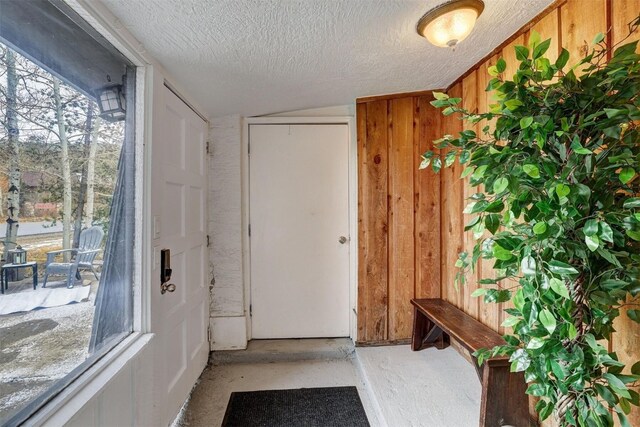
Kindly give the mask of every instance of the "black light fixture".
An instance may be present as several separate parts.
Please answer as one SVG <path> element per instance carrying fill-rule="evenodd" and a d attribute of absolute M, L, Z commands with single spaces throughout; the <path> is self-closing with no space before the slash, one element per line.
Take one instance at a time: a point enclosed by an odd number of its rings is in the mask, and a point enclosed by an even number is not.
<path fill-rule="evenodd" d="M 110 122 L 115 122 L 125 120 L 126 116 L 126 103 L 124 93 L 124 88 L 123 84 L 111 83 L 97 90 L 96 95 L 97 101 L 100 111 L 100 117 Z M 107 76 L 109 83 L 111 77 Z"/>

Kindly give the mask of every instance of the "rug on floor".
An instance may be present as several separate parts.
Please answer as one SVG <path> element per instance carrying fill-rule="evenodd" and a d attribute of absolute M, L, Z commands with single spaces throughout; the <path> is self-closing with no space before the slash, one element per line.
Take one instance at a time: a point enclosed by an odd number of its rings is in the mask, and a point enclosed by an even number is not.
<path fill-rule="evenodd" d="M 311 388 L 279 390 L 269 390 L 249 392 L 233 392 L 230 397 L 223 422 L 222 427 L 364 427 L 370 426 L 356 387 L 346 387 Z"/>
<path fill-rule="evenodd" d="M 8 294 L 0 295 L 0 315 L 22 312 L 26 312 L 41 308 L 55 307 L 84 301 L 89 298 L 90 290 L 90 286 L 77 286 L 70 289 L 65 287 L 55 288 L 43 288 L 39 287 L 35 290 L 26 290 L 21 292 Z"/>

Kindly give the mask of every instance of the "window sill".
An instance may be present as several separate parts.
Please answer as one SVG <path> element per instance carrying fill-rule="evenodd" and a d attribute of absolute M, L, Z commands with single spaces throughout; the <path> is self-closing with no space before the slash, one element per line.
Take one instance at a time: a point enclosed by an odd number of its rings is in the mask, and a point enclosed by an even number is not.
<path fill-rule="evenodd" d="M 45 425 L 64 425 L 89 402 L 101 393 L 113 378 L 130 362 L 146 349 L 155 334 L 149 333 L 133 332 L 104 356 L 90 367 L 79 377 L 62 391 L 52 400 L 30 417 L 25 423 L 36 426 Z"/>

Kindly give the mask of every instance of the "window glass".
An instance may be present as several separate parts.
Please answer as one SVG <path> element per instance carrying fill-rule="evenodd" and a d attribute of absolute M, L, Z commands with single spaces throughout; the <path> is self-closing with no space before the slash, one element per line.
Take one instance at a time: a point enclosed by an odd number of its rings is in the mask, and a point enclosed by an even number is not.
<path fill-rule="evenodd" d="M 132 331 L 132 290 L 135 213 L 134 196 L 134 122 L 135 68 L 62 2 L 38 0 L 24 1 L 2 0 L 0 6 L 0 225 L 0 424 L 17 425 L 49 400 Z"/>

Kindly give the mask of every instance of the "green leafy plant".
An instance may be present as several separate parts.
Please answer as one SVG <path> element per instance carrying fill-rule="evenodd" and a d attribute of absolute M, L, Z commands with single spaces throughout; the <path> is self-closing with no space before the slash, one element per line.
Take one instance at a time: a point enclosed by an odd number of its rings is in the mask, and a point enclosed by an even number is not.
<path fill-rule="evenodd" d="M 615 353 L 609 353 L 602 340 L 610 339 L 622 306 L 633 321 L 640 322 L 637 297 L 640 292 L 640 184 L 640 136 L 637 122 L 640 118 L 640 55 L 636 54 L 637 42 L 607 48 L 602 34 L 597 35 L 589 54 L 576 65 L 568 69 L 569 53 L 564 48 L 554 63 L 544 56 L 551 42 L 533 33 L 527 46 L 515 46 L 519 67 L 511 80 L 503 77 L 507 64 L 502 58 L 488 70 L 492 77 L 486 90 L 493 91 L 496 102 L 487 113 L 470 112 L 458 106 L 461 99 L 435 92 L 433 105 L 443 109 L 443 115 L 458 114 L 471 125 L 487 121 L 481 135 L 466 129 L 457 136 L 447 135 L 435 143 L 437 150 L 424 153 L 421 168 L 432 167 L 435 172 L 458 161 L 465 166 L 462 177 L 468 177 L 472 186 L 479 187 L 464 212 L 473 215 L 465 230 L 472 230 L 477 240 L 472 254 L 462 253 L 456 265 L 461 268 L 458 279 L 464 281 L 464 276 L 480 259 L 493 260 L 497 278 L 483 278 L 473 296 L 482 296 L 486 302 L 513 302 L 503 326 L 512 328 L 513 333 L 505 335 L 506 345 L 477 352 L 479 363 L 494 355 L 510 355 L 512 371 L 523 371 L 528 385 L 527 393 L 540 398 L 535 408 L 543 420 L 554 414 L 562 426 L 614 426 L 613 411 L 623 426 L 630 426 L 626 416 L 640 400 L 636 390 L 640 376 L 640 362 L 626 370 Z M 640 27 L 640 17 L 629 25 L 632 31 Z"/>

